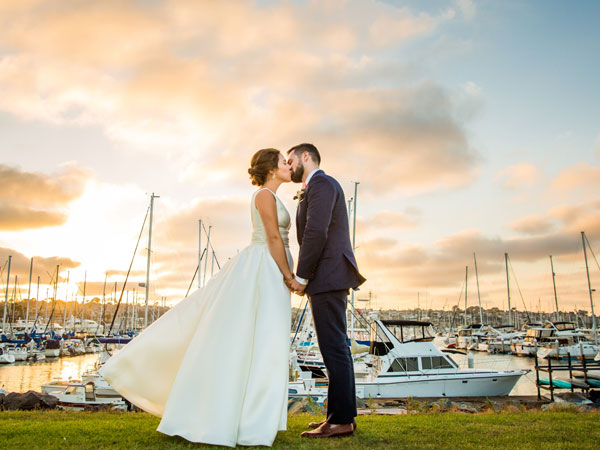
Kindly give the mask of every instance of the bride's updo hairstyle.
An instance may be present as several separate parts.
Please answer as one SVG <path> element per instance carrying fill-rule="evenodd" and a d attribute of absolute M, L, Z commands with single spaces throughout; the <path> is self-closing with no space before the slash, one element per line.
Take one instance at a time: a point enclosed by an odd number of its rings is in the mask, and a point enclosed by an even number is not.
<path fill-rule="evenodd" d="M 262 149 L 256 152 L 253 156 L 250 163 L 250 167 L 248 170 L 249 175 L 253 185 L 262 186 L 266 181 L 268 176 L 271 171 L 278 168 L 280 151 L 272 148 L 265 149 Z"/>

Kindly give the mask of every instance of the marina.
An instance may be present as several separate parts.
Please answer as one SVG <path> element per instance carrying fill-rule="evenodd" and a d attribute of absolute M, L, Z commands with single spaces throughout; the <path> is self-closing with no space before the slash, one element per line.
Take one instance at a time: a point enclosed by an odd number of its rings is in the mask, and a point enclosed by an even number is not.
<path fill-rule="evenodd" d="M 0 365 L 0 388 L 10 392 L 25 392 L 29 390 L 34 390 L 40 392 L 43 384 L 56 380 L 81 379 L 81 375 L 89 368 L 93 368 L 100 358 L 98 353 L 68 357 L 48 359 L 40 362 L 28 362 L 24 361 Z M 535 383 L 534 360 L 529 358 L 523 358 L 506 354 L 492 354 L 477 352 L 473 354 L 475 367 L 480 368 L 498 370 L 528 370 L 532 371 L 521 377 L 511 392 L 511 395 L 519 396 L 524 395 L 535 395 L 537 392 Z M 468 368 L 467 355 L 453 354 L 452 357 L 461 368 Z M 443 343 L 441 338 L 436 338 L 434 343 L 441 346 Z"/>

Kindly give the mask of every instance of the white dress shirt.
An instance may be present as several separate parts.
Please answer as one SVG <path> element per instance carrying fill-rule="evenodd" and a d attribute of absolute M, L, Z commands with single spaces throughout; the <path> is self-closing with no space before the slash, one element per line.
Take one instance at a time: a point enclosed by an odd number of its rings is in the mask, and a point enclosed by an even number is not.
<path fill-rule="evenodd" d="M 307 177 L 305 183 L 306 186 L 308 186 L 308 184 L 315 173 L 321 170 L 320 168 L 316 168 L 318 169 L 314 169 Z M 308 284 L 309 280 L 302 278 L 296 275 L 295 279 L 301 284 L 305 285 L 306 286 Z"/>

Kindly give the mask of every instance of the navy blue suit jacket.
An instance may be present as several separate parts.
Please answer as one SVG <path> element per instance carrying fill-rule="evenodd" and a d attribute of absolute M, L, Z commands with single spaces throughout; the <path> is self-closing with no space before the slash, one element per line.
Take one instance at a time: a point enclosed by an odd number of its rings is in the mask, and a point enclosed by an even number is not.
<path fill-rule="evenodd" d="M 339 183 L 332 177 L 320 170 L 313 175 L 297 208 L 296 217 L 297 234 L 300 251 L 296 273 L 299 277 L 310 280 L 305 291 L 309 295 L 331 291 L 353 288 L 357 288 L 366 280 L 359 272 L 350 241 L 347 209 L 344 193 Z"/>

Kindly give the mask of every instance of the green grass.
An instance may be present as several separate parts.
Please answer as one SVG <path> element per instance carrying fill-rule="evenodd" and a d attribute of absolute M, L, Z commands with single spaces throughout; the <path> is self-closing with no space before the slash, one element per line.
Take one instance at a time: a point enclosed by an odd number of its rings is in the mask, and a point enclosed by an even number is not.
<path fill-rule="evenodd" d="M 524 413 L 475 414 L 445 413 L 396 416 L 362 416 L 358 418 L 358 429 L 352 437 L 321 440 L 310 440 L 299 436 L 309 421 L 318 420 L 318 416 L 302 415 L 290 415 L 288 419 L 288 431 L 279 433 L 273 447 L 277 449 L 358 449 L 445 448 L 460 449 L 503 448 L 576 449 L 597 448 L 600 441 L 600 413 L 554 412 L 522 412 Z M 102 412 L 19 411 L 0 411 L 0 447 L 10 449 L 37 449 L 58 448 L 97 449 L 140 449 L 211 448 L 198 444 L 193 444 L 177 437 L 168 437 L 155 431 L 160 419 L 143 413 Z"/>

